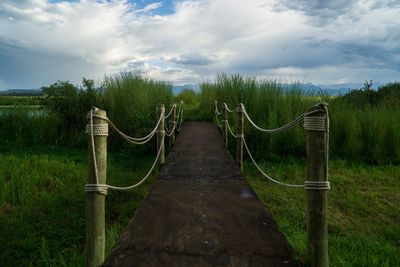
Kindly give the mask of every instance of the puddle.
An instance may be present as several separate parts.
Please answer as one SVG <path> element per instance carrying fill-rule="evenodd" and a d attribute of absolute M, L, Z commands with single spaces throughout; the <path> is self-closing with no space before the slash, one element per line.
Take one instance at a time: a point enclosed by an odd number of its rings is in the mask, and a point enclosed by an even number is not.
<path fill-rule="evenodd" d="M 240 194 L 242 198 L 253 198 L 255 197 L 252 191 L 250 190 L 242 190 Z"/>

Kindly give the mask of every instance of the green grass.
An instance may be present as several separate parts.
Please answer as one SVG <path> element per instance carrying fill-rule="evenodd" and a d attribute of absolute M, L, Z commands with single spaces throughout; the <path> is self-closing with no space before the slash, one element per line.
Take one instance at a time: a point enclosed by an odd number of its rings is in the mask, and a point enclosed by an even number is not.
<path fill-rule="evenodd" d="M 85 200 L 84 186 L 87 180 L 87 151 L 60 147 L 39 147 L 9 151 L 3 151 L 0 156 L 0 226 L 0 261 L 2 266 L 84 266 Z M 141 202 L 147 192 L 151 179 L 142 186 L 130 192 L 109 192 L 106 201 L 106 247 L 108 253 L 132 215 Z M 128 185 L 133 183 L 143 176 L 153 161 L 151 157 L 135 156 L 128 156 L 114 153 L 109 156 L 108 180 L 111 184 L 120 185 Z"/>
<path fill-rule="evenodd" d="M 399 208 L 400 204 L 400 166 L 383 165 L 378 167 L 352 163 L 346 161 L 334 160 L 330 166 L 330 175 L 331 189 L 328 194 L 328 217 L 329 251 L 331 266 L 397 266 L 400 253 L 400 230 L 399 226 L 400 218 Z M 245 173 L 248 180 L 260 199 L 272 214 L 278 225 L 294 248 L 297 259 L 304 262 L 306 253 L 306 192 L 302 189 L 285 188 L 274 184 L 261 177 L 250 163 L 245 163 Z M 306 176 L 305 163 L 297 161 L 278 163 L 262 164 L 264 170 L 277 179 L 285 182 L 302 184 Z"/>
<path fill-rule="evenodd" d="M 33 96 L 0 96 L 0 106 L 23 106 L 40 105 L 41 103 L 41 97 Z"/>

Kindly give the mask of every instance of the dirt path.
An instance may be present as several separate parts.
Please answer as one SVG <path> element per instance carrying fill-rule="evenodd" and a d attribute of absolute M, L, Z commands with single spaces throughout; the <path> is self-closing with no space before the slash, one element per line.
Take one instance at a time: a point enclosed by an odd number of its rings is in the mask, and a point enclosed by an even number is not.
<path fill-rule="evenodd" d="M 297 266 L 291 256 L 291 248 L 282 234 L 239 170 L 234 160 L 225 148 L 217 130 L 211 122 L 186 122 L 173 148 L 159 174 L 150 189 L 149 193 L 122 235 L 117 246 L 106 261 L 105 266 L 247 266 Z"/>

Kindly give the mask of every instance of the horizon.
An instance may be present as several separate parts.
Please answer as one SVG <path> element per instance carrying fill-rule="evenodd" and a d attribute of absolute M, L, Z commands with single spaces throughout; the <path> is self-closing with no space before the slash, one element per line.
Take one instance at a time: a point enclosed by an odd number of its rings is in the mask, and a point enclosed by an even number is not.
<path fill-rule="evenodd" d="M 379 84 L 398 81 L 400 76 L 400 40 L 399 27 L 400 2 L 392 1 L 337 1 L 330 3 L 320 0 L 293 3 L 287 0 L 276 0 L 265 3 L 260 0 L 246 1 L 222 0 L 217 2 L 209 0 L 181 1 L 112 1 L 78 0 L 70 1 L 50 0 L 27 0 L 19 1 L 4 0 L 0 5 L 0 92 L 12 88 L 38 88 L 49 85 L 59 80 L 69 81 L 74 84 L 80 84 L 82 76 L 100 82 L 107 75 L 124 71 L 140 70 L 150 78 L 169 82 L 176 86 L 184 84 L 197 84 L 205 80 L 211 80 L 218 72 L 237 73 L 278 80 L 284 83 L 293 81 L 320 86 L 328 85 L 359 84 L 371 80 Z"/>

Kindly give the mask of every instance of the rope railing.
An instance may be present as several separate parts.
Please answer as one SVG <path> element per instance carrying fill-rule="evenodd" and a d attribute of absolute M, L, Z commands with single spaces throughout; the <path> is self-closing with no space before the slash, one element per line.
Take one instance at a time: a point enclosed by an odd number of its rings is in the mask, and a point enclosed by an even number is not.
<path fill-rule="evenodd" d="M 245 148 L 250 158 L 254 165 L 259 171 L 262 175 L 271 181 L 275 183 L 283 186 L 292 187 L 299 187 L 303 188 L 306 186 L 304 185 L 290 184 L 282 182 L 279 181 L 272 178 L 261 169 L 254 159 L 250 151 L 244 138 L 245 137 L 242 137 L 244 145 Z"/>
<path fill-rule="evenodd" d="M 216 99 L 214 103 L 215 103 L 215 114 L 219 116 L 219 115 L 223 114 L 218 110 L 218 104 Z"/>
<path fill-rule="evenodd" d="M 328 179 L 329 120 L 327 104 L 323 103 L 314 106 L 288 123 L 280 127 L 272 129 L 266 129 L 259 126 L 253 121 L 242 103 L 238 104 L 237 109 L 237 126 L 234 132 L 228 121 L 227 112 L 232 112 L 224 102 L 222 105 L 222 110 L 218 112 L 217 105 L 217 101 L 215 101 L 214 117 L 218 127 L 222 128 L 223 140 L 228 148 L 228 133 L 236 139 L 236 161 L 242 171 L 243 164 L 243 149 L 246 150 L 251 162 L 260 173 L 264 177 L 275 184 L 287 187 L 296 188 L 305 188 L 308 196 L 307 202 L 308 248 L 308 255 L 310 259 L 311 266 L 320 266 L 325 267 L 329 266 L 327 239 L 327 190 L 331 189 Z M 306 131 L 307 135 L 307 178 L 303 184 L 292 184 L 280 181 L 273 178 L 264 171 L 255 160 L 244 137 L 244 120 L 246 119 L 252 127 L 259 131 L 272 134 L 280 133 L 295 127 L 298 123 L 303 122 L 303 127 Z M 222 115 L 222 125 L 219 121 L 219 115 Z"/>
<path fill-rule="evenodd" d="M 166 119 L 169 118 L 169 117 L 172 113 L 174 109 L 175 107 L 176 109 L 176 104 L 173 104 L 171 107 L 171 108 L 168 114 L 167 115 L 166 114 L 164 118 Z"/>
<path fill-rule="evenodd" d="M 91 109 L 89 115 L 90 118 L 90 124 L 86 126 L 86 133 L 90 134 L 90 140 L 91 140 L 92 156 L 94 160 L 96 158 L 94 136 L 108 136 L 108 124 L 124 139 L 128 142 L 132 144 L 142 145 L 150 141 L 157 131 L 162 120 L 166 121 L 164 119 L 172 114 L 172 112 L 176 107 L 175 103 L 174 105 L 173 104 L 167 116 L 165 116 L 165 109 L 161 111 L 155 127 L 153 128 L 153 130 L 145 137 L 137 138 L 129 136 L 116 127 L 115 125 L 108 117 L 94 114 L 93 111 L 96 111 L 96 108 Z M 149 172 L 141 180 L 139 183 L 127 187 L 112 186 L 113 185 L 101 184 L 99 183 L 97 161 L 95 160 L 93 161 L 96 184 L 86 184 L 86 192 L 98 192 L 103 194 L 107 194 L 107 189 L 114 189 L 114 190 L 128 190 L 136 187 L 145 181 L 153 170 L 160 156 L 162 148 L 165 142 L 165 136 L 172 136 L 177 129 L 177 121 L 174 121 L 174 127 L 170 130 L 165 127 L 165 131 L 161 132 L 162 136 L 160 148 L 159 149 L 156 158 Z M 105 120 L 108 124 L 93 124 L 93 118 L 99 118 Z M 179 121 L 182 123 L 183 108 L 182 108 L 183 101 L 180 102 Z"/>
<path fill-rule="evenodd" d="M 278 128 L 272 129 L 266 129 L 262 128 L 255 124 L 248 114 L 248 113 L 243 104 L 239 104 L 243 107 L 244 113 L 244 114 L 246 118 L 252 126 L 256 128 L 257 130 L 268 133 L 279 133 L 290 129 L 294 127 L 295 126 L 307 116 L 311 115 L 320 111 L 316 110 L 308 112 L 305 112 L 285 125 Z"/>
<path fill-rule="evenodd" d="M 141 145 L 147 143 L 152 138 L 156 131 L 161 121 L 162 117 L 163 114 L 160 114 L 156 125 L 149 134 L 143 137 L 132 137 L 128 135 L 123 132 L 117 127 L 115 125 L 108 117 L 94 114 L 92 112 L 89 115 L 93 118 L 97 118 L 105 120 L 119 135 L 127 141 L 133 144 Z M 85 133 L 89 133 L 90 128 L 89 130 L 88 125 L 87 125 Z"/>
<path fill-rule="evenodd" d="M 246 118 L 250 123 L 253 126 L 258 130 L 269 133 L 273 134 L 282 132 L 288 130 L 292 128 L 296 125 L 303 120 L 304 122 L 304 127 L 306 130 L 319 131 L 323 131 L 327 130 L 327 121 L 326 117 L 306 117 L 311 115 L 322 111 L 318 109 L 314 110 L 305 112 L 290 122 L 285 125 L 278 128 L 272 129 L 265 129 L 260 127 L 255 124 L 248 114 L 246 110 L 244 105 L 240 102 L 239 107 L 241 107 L 242 112 Z M 243 145 L 252 162 L 256 168 L 262 175 L 271 181 L 282 186 L 303 188 L 313 190 L 325 190 L 330 189 L 329 181 L 321 181 L 320 183 L 315 181 L 312 182 L 308 181 L 301 185 L 297 185 L 285 183 L 274 179 L 261 169 L 254 159 L 244 138 L 244 135 L 239 135 L 234 133 L 227 119 L 225 123 L 224 119 L 223 121 L 227 127 L 228 131 L 232 137 L 243 140 Z M 223 126 L 218 119 L 218 114 L 216 109 L 215 114 L 216 121 L 218 127 L 222 128 Z M 228 106 L 223 102 L 223 108 L 228 111 Z M 223 111 L 220 112 L 223 114 Z"/>
<path fill-rule="evenodd" d="M 236 138 L 237 136 L 233 131 L 231 128 L 230 124 L 229 123 L 228 121 L 227 123 L 227 127 L 229 131 L 232 136 L 232 137 Z"/>
<path fill-rule="evenodd" d="M 170 148 L 175 140 L 175 133 L 180 130 L 183 119 L 183 101 L 181 101 L 179 107 L 178 117 L 176 117 L 176 104 L 173 105 L 166 116 L 164 105 L 158 105 L 157 110 L 159 115 L 155 126 L 145 137 L 133 137 L 128 135 L 122 131 L 106 116 L 106 112 L 92 107 L 87 117 L 89 121 L 85 132 L 89 135 L 90 149 L 89 165 L 93 166 L 89 169 L 89 182 L 85 185 L 86 197 L 86 232 L 87 266 L 100 266 L 104 263 L 105 237 L 105 197 L 109 190 L 126 191 L 137 187 L 144 183 L 152 174 L 156 166 L 164 163 L 165 159 L 165 138 L 168 137 Z M 109 126 L 126 141 L 132 144 L 141 145 L 147 143 L 156 135 L 157 137 L 157 154 L 150 168 L 144 176 L 137 182 L 128 186 L 119 186 L 111 185 L 106 183 L 107 177 L 106 171 L 107 159 L 107 137 L 109 133 Z M 170 118 L 168 122 L 171 126 L 169 129 L 165 123 L 165 118 Z"/>
<path fill-rule="evenodd" d="M 228 112 L 233 113 L 234 111 L 233 109 L 232 111 L 224 101 L 223 105 Z"/>
<path fill-rule="evenodd" d="M 181 99 L 179 111 L 178 113 L 177 122 L 179 121 L 179 126 L 177 125 L 176 129 L 179 133 L 180 132 L 183 119 L 183 102 Z"/>
<path fill-rule="evenodd" d="M 102 194 L 107 194 L 108 189 L 123 191 L 129 190 L 134 188 L 142 184 L 150 175 L 153 171 L 156 165 L 161 153 L 162 149 L 162 145 L 164 145 L 165 139 L 165 135 L 162 139 L 162 144 L 158 150 L 157 156 L 156 157 L 150 169 L 147 173 L 138 183 L 128 186 L 123 187 L 119 186 L 115 186 L 106 184 L 98 184 L 100 183 L 92 184 L 86 184 L 85 187 L 85 191 L 88 192 L 98 192 Z"/>

